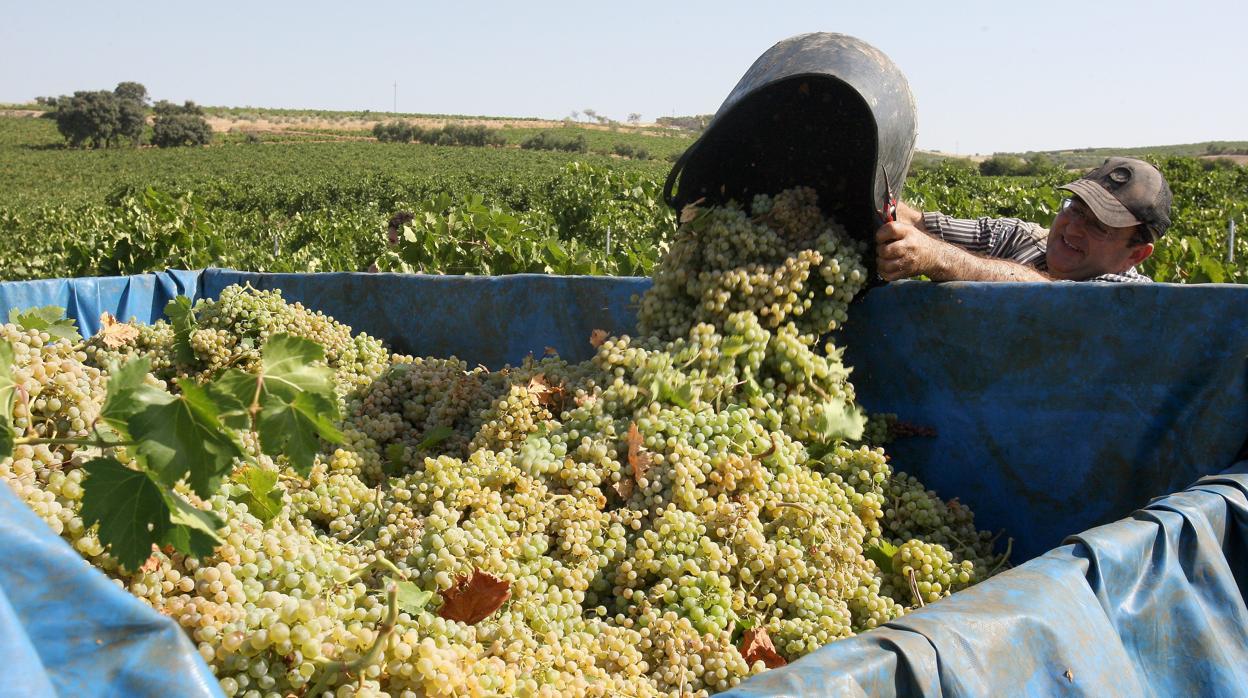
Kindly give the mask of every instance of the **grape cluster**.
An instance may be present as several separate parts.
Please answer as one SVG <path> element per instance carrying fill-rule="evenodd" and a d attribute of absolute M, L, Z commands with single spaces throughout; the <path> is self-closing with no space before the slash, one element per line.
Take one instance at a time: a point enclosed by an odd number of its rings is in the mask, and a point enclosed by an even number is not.
<path fill-rule="evenodd" d="M 879 430 L 856 408 L 849 370 L 825 335 L 839 324 L 864 279 L 858 246 L 820 212 L 812 191 L 800 189 L 754 200 L 750 214 L 732 205 L 689 215 L 641 304 L 640 335 L 606 338 L 590 361 L 573 365 L 553 356 L 494 372 L 455 359 L 390 356 L 378 341 L 271 293 L 236 287 L 196 306 L 198 325 L 189 338 L 195 362 L 178 361 L 172 327 L 159 323 L 120 348 L 91 339 L 81 348 L 4 325 L 3 336 L 16 346 L 19 381 L 26 395 L 18 427 L 42 434 L 81 432 L 97 418 L 110 360 L 139 353 L 153 358 L 153 381 L 255 366 L 263 339 L 283 331 L 324 343 L 344 403 L 344 443 L 323 449 L 306 478 L 251 448 L 245 465 L 276 473 L 282 513 L 265 523 L 250 512 L 239 476 L 207 500 L 187 498 L 226 519 L 222 545 L 201 560 L 157 549 L 138 571 L 120 567 L 79 516 L 84 480 L 73 449 L 23 444 L 0 467 L 0 478 L 95 565 L 185 628 L 229 696 L 309 695 L 315 685 L 334 696 L 521 695 L 706 695 L 731 688 L 767 665 L 741 653 L 745 627 L 765 629 L 780 654 L 791 661 L 835 640 L 873 628 L 984 577 L 998 565 L 991 536 L 977 530 L 967 507 L 940 499 L 907 474 L 895 472 L 876 442 Z M 477 571 L 507 581 L 510 597 L 475 624 L 442 617 L 443 597 Z M 391 626 L 387 587 L 400 581 L 433 596 L 423 606 L 400 603 Z"/>

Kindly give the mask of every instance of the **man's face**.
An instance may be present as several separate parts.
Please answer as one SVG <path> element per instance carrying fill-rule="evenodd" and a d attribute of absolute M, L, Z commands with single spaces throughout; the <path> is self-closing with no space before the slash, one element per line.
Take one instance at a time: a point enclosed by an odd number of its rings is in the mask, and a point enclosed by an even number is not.
<path fill-rule="evenodd" d="M 1120 273 L 1141 262 L 1151 254 L 1154 246 L 1150 243 L 1130 245 L 1135 228 L 1117 228 L 1102 224 L 1079 198 L 1072 198 L 1070 204 L 1059 213 L 1051 226 L 1048 238 L 1046 257 L 1049 272 L 1057 279 L 1084 280 L 1109 273 Z"/>

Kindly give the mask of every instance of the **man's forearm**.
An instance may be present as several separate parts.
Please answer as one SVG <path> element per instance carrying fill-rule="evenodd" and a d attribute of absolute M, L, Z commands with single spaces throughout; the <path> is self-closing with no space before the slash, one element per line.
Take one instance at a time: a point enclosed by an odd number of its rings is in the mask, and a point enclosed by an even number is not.
<path fill-rule="evenodd" d="M 926 274 L 934 281 L 1008 281 L 1023 282 L 1050 281 L 1051 278 L 1035 269 L 1009 260 L 981 257 L 945 242 L 940 242 L 936 263 Z"/>

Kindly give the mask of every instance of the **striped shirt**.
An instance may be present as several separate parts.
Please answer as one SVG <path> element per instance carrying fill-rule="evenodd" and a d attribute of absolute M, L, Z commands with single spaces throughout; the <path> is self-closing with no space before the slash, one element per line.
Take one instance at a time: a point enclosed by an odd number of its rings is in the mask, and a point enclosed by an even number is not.
<path fill-rule="evenodd" d="M 929 234 L 955 246 L 987 257 L 1005 259 L 1043 271 L 1047 271 L 1046 253 L 1048 230 L 1034 223 L 1026 222 L 1016 218 L 1002 218 L 956 219 L 938 212 L 924 212 L 923 220 Z M 1099 282 L 1152 282 L 1133 267 L 1123 272 L 1100 275 L 1088 280 Z"/>

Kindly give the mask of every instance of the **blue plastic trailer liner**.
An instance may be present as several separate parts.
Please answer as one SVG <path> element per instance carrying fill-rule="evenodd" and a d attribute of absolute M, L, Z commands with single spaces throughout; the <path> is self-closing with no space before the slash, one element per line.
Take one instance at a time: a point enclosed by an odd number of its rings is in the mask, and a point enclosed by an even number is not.
<path fill-rule="evenodd" d="M 980 527 L 1006 530 L 1014 539 L 1015 562 L 1042 554 L 1071 534 L 1127 515 L 1151 497 L 1170 493 L 1233 462 L 1245 441 L 1248 407 L 1248 287 L 1220 286 L 899 283 L 872 290 L 851 309 L 851 323 L 839 334 L 862 404 L 937 429 L 937 437 L 900 440 L 889 448 L 896 466 L 975 509 Z M 1159 694 L 1248 692 L 1242 675 L 1248 622 L 1242 592 L 1248 555 L 1244 526 L 1246 477 L 1241 469 L 1161 501 L 1131 519 L 1094 529 L 1027 564 L 871 633 L 832 645 L 791 666 L 742 685 L 743 694 L 855 692 L 913 695 L 1013 693 Z M 283 295 L 388 341 L 397 350 L 419 355 L 452 355 L 494 367 L 554 348 L 571 360 L 587 358 L 591 329 L 630 332 L 636 310 L 629 297 L 646 289 L 645 279 L 562 277 L 434 277 L 379 274 L 257 274 L 213 269 L 114 279 L 82 279 L 0 284 L 0 312 L 37 305 L 62 304 L 90 331 L 102 311 L 151 323 L 171 296 L 214 297 L 232 282 L 282 290 Z M 0 649 L 25 648 L 42 662 L 4 669 L 75 695 L 108 694 L 114 666 L 131 666 L 137 651 L 95 652 L 99 673 L 65 663 L 56 649 L 65 639 L 40 623 L 57 612 L 26 613 L 22 586 L 42 572 L 44 554 L 13 556 L 9 531 L 30 528 L 13 522 L 7 505 L 0 510 L 0 554 L 29 562 L 1 567 Z M 63 615 L 89 617 L 92 609 L 137 602 L 107 583 L 102 594 L 63 593 Z M 155 693 L 203 690 L 206 669 L 187 642 L 178 648 L 196 668 L 186 689 L 150 688 Z M 45 545 L 67 547 L 44 529 Z M 103 578 L 81 563 L 82 576 Z"/>

